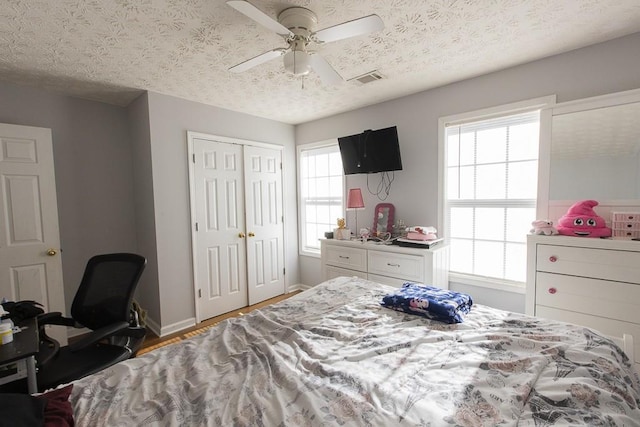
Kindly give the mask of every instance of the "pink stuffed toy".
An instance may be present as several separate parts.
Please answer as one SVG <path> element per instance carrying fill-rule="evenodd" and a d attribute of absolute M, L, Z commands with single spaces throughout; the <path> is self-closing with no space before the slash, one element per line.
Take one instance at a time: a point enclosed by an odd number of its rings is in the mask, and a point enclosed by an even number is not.
<path fill-rule="evenodd" d="M 537 220 L 532 222 L 533 227 L 530 231 L 530 233 L 540 235 L 554 235 L 558 234 L 557 229 L 553 226 L 553 222 L 545 219 L 546 220 Z"/>
<path fill-rule="evenodd" d="M 604 219 L 596 214 L 592 207 L 598 206 L 598 202 L 594 200 L 585 200 L 576 203 L 570 207 L 567 213 L 559 219 L 557 229 L 559 234 L 563 235 L 585 237 L 610 237 L 612 234 L 611 228 L 607 227 Z"/>

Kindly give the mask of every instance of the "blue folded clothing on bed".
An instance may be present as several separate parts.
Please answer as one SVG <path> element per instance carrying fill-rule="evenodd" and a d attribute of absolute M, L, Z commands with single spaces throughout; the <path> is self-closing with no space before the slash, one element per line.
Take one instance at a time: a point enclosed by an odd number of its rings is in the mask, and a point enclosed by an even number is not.
<path fill-rule="evenodd" d="M 425 285 L 407 282 L 397 291 L 384 296 L 381 305 L 385 307 L 404 312 L 423 316 L 432 319 L 448 323 L 461 323 L 464 319 L 465 315 L 469 312 L 473 303 L 470 295 L 465 294 Z"/>

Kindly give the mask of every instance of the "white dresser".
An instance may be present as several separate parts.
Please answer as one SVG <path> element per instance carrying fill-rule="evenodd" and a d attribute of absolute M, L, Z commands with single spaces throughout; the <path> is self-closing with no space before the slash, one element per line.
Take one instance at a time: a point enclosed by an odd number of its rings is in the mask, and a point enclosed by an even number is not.
<path fill-rule="evenodd" d="M 637 371 L 640 366 L 640 241 L 558 236 L 539 236 L 529 235 L 528 240 L 528 262 L 526 302 L 526 314 L 564 321 L 589 327 L 613 337 L 622 338 L 626 333 L 632 337 Z"/>
<path fill-rule="evenodd" d="M 321 241 L 321 252 L 323 281 L 340 276 L 355 276 L 381 283 L 398 287 L 407 281 L 417 282 L 448 289 L 449 249 L 447 245 L 439 244 L 430 249 L 412 248 L 381 244 L 370 241 L 365 243 L 357 241 L 326 239 Z"/>

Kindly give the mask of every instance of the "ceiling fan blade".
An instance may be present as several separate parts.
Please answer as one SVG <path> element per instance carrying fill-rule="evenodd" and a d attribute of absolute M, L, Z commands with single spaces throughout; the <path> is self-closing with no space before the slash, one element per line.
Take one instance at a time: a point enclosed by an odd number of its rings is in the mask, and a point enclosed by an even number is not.
<path fill-rule="evenodd" d="M 274 32 L 284 37 L 294 36 L 291 31 L 247 1 L 241 0 L 228 0 L 226 3 L 230 6 L 260 24 Z"/>
<path fill-rule="evenodd" d="M 321 43 L 330 42 L 375 32 L 384 28 L 384 24 L 382 20 L 378 15 L 373 14 L 368 16 L 349 21 L 317 31 L 313 36 L 314 40 Z"/>
<path fill-rule="evenodd" d="M 309 57 L 311 67 L 319 76 L 323 83 L 327 85 L 334 85 L 339 84 L 344 82 L 343 78 L 339 75 L 331 65 L 320 55 L 314 54 Z"/>
<path fill-rule="evenodd" d="M 229 71 L 236 73 L 244 72 L 249 69 L 266 62 L 281 56 L 287 49 L 279 48 L 264 53 L 255 57 L 238 64 L 229 68 Z"/>

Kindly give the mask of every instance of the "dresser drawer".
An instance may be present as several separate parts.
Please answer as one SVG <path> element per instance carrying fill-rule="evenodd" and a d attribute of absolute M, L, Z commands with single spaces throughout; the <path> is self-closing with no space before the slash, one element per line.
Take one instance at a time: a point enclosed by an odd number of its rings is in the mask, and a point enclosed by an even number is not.
<path fill-rule="evenodd" d="M 369 251 L 368 256 L 368 260 L 369 272 L 373 274 L 398 278 L 408 281 L 422 282 L 424 279 L 424 258 L 419 256 L 392 253 L 376 251 Z"/>
<path fill-rule="evenodd" d="M 611 319 L 640 324 L 640 312 L 638 305 L 640 298 L 640 286 L 633 284 L 549 273 L 536 272 L 536 305 L 539 305 L 578 312 Z"/>
<path fill-rule="evenodd" d="M 367 252 L 365 249 L 345 247 L 336 246 L 326 253 L 326 264 L 366 272 L 367 270 Z"/>
<path fill-rule="evenodd" d="M 537 245 L 536 270 L 540 271 L 603 279 L 608 280 L 640 284 L 640 252 L 600 249 L 547 245 Z"/>

